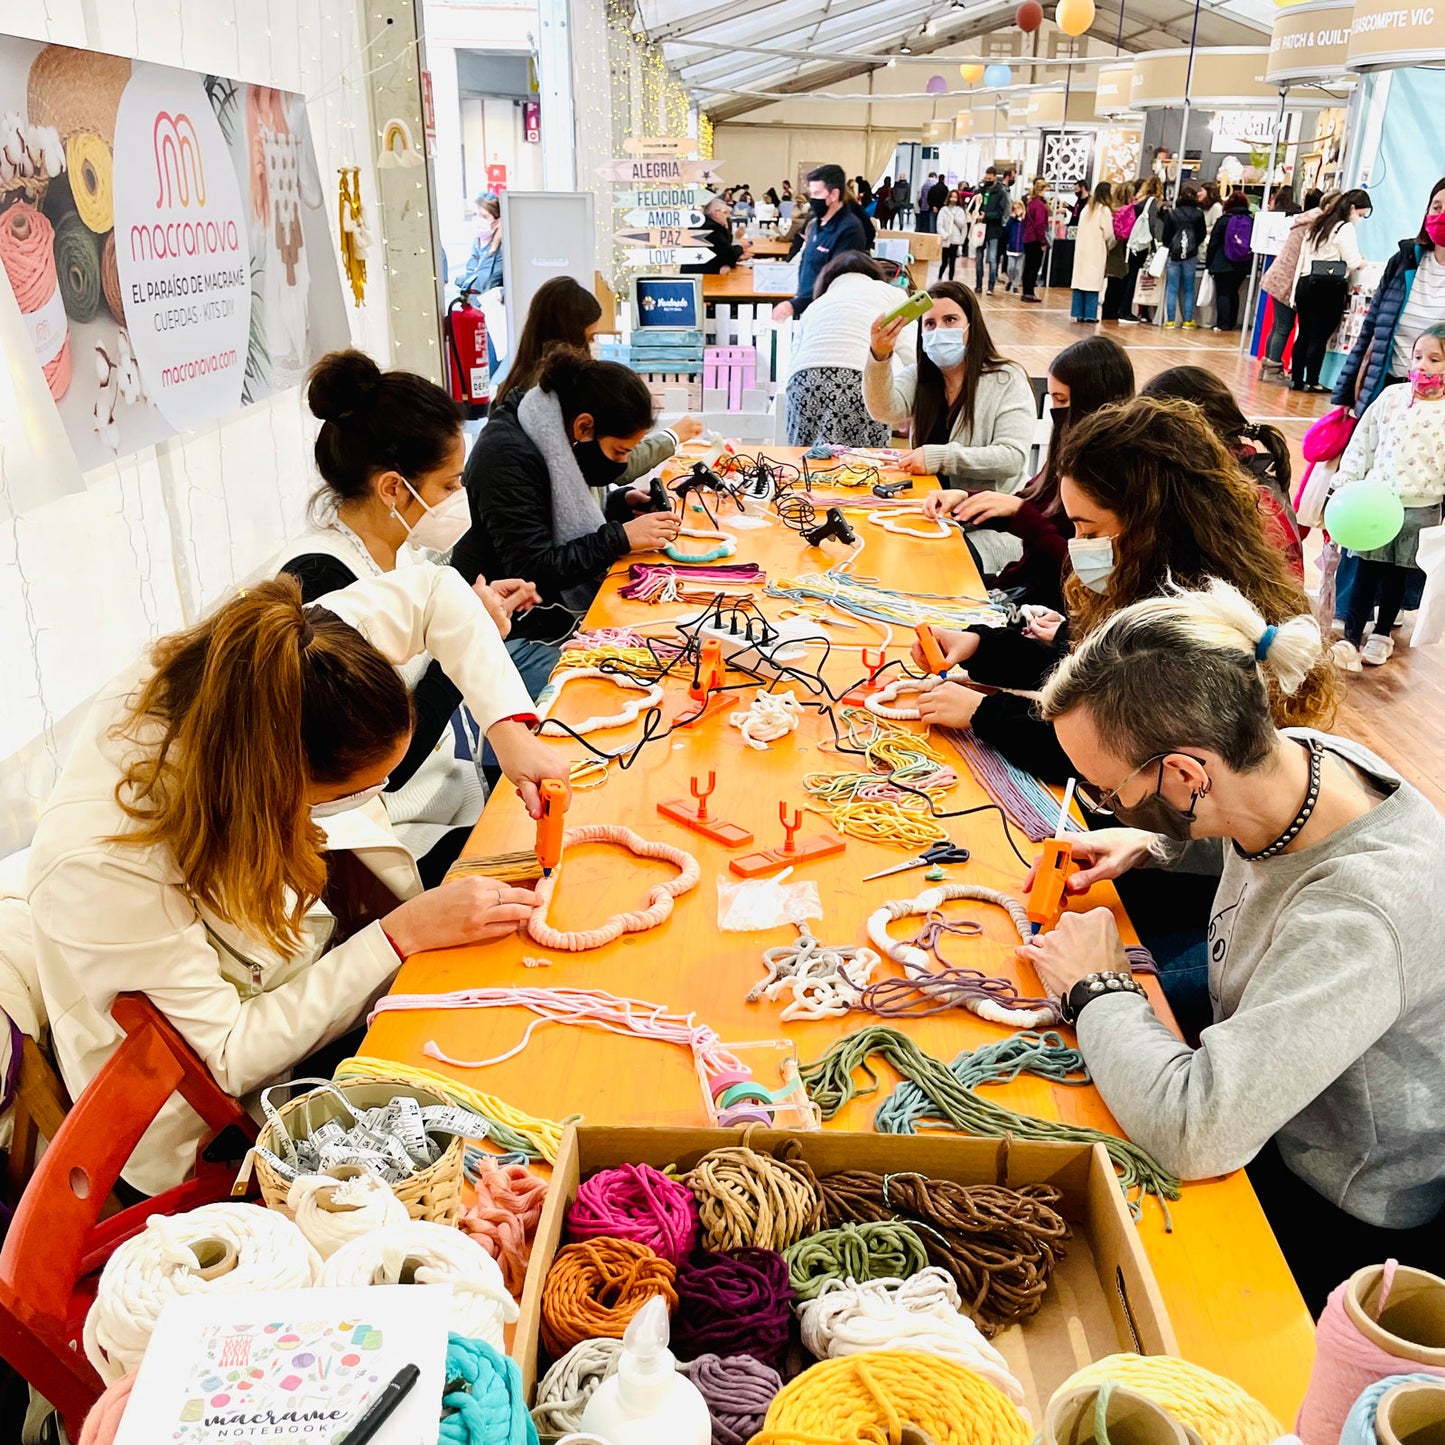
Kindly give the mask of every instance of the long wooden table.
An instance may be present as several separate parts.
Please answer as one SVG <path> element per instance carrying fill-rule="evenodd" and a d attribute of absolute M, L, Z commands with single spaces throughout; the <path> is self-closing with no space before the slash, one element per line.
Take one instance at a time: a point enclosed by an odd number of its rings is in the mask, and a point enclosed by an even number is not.
<path fill-rule="evenodd" d="M 778 802 L 804 807 L 803 773 L 848 769 L 850 761 L 818 748 L 832 733 L 812 711 L 792 738 L 764 752 L 748 750 L 726 716 L 751 700 L 751 688 L 714 702 L 702 721 L 645 747 L 628 771 L 613 767 L 602 788 L 576 793 L 568 823 L 625 823 L 640 834 L 685 848 L 701 860 L 703 880 L 662 927 L 587 953 L 550 955 L 551 967 L 524 970 L 521 959 L 546 952 L 522 936 L 487 946 L 413 956 L 397 977 L 399 992 L 436 992 L 478 986 L 571 987 L 605 990 L 692 1012 L 728 1042 L 790 1037 L 806 1062 L 867 1018 L 783 1024 L 779 1004 L 746 1004 L 745 994 L 762 975 L 761 951 L 796 936 L 790 927 L 763 934 L 718 932 L 716 884 L 733 853 L 658 815 L 656 801 L 688 795 L 690 777 L 717 773 L 710 812 L 754 830 L 757 849 L 782 843 Z M 1159 1204 L 1146 1200 L 1139 1226 L 1185 1356 L 1240 1382 L 1289 1426 L 1304 1389 L 1313 1352 L 1311 1322 L 1244 1173 L 1186 1186 L 1167 1234 Z M 697 1124 L 705 1121 L 699 1084 L 690 1059 L 678 1048 L 566 1026 L 540 1026 L 522 1053 L 482 1070 L 449 1070 L 422 1055 L 428 1039 L 455 1058 L 485 1060 L 515 1047 L 533 1016 L 518 1009 L 383 1013 L 366 1038 L 365 1053 L 446 1071 L 531 1113 L 553 1118 L 579 1113 L 595 1124 Z M 895 848 L 849 840 L 845 853 L 801 866 L 796 876 L 817 882 L 826 917 L 812 926 L 821 941 L 862 943 L 868 914 L 885 900 L 914 896 L 928 886 L 921 870 L 870 883 L 860 878 L 909 856 Z M 649 882 L 675 871 L 609 846 L 592 845 L 568 851 L 548 921 L 563 929 L 590 927 L 619 911 L 641 906 Z M 853 570 L 903 590 L 977 596 L 981 585 L 961 540 L 908 540 L 852 514 L 867 547 Z M 1020 895 L 1024 870 L 1005 844 L 997 815 L 983 813 L 951 823 L 952 837 L 974 855 L 954 876 Z M 811 550 L 774 520 L 768 528 L 739 531 L 736 561 L 756 560 L 774 581 L 822 571 L 844 557 L 836 542 Z M 1095 1090 L 1024 1079 L 989 1091 L 1015 1110 L 1119 1131 Z M 1037 979 L 1014 959 L 1011 927 L 999 909 L 953 907 L 984 924 L 984 939 L 945 941 L 950 960 L 1015 979 L 1028 995 L 1040 991 Z M 494 793 L 469 843 L 467 855 L 490 855 L 531 846 L 536 832 L 506 783 Z M 687 606 L 634 603 L 617 597 L 625 563 L 605 583 L 586 619 L 586 626 L 641 626 L 663 637 Z M 926 1051 L 941 1059 L 1002 1035 L 999 1028 L 960 1012 L 902 1024 Z M 877 626 L 825 627 L 835 645 L 825 673 L 835 689 L 862 676 L 858 648 L 881 642 Z M 608 683 L 570 683 L 555 713 L 573 721 L 619 710 L 619 690 Z M 869 1130 L 877 1097 L 850 1103 L 829 1127 Z M 961 781 L 945 801 L 954 810 L 988 799 L 960 762 Z M 1098 889 L 1076 906 L 1111 906 L 1126 924 L 1112 886 Z M 591 736 L 613 750 L 639 735 L 637 726 Z M 671 683 L 667 700 L 669 718 L 689 707 L 682 684 Z M 775 619 L 789 604 L 754 589 L 752 594 Z M 807 813 L 804 834 L 825 828 L 823 818 Z M 558 752 L 577 757 L 580 746 L 562 739 Z M 769 456 L 797 459 L 796 450 L 769 448 Z"/>

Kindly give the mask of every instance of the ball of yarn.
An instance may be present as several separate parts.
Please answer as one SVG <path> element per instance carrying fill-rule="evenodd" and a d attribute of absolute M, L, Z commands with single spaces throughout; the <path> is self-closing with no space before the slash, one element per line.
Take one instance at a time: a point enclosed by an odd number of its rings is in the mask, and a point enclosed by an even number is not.
<path fill-rule="evenodd" d="M 992 1384 L 951 1361 L 903 1350 L 859 1354 L 817 1364 L 783 1387 L 769 1408 L 762 1428 L 752 1445 L 779 1445 L 807 1438 L 811 1445 L 855 1445 L 856 1441 L 897 1439 L 898 1426 L 909 1425 L 927 1434 L 936 1445 L 1027 1445 L 1033 1433 L 1018 1409 Z"/>
<path fill-rule="evenodd" d="M 36 317 L 29 323 L 33 344 L 52 396 L 58 400 L 67 392 L 71 377 L 70 340 L 63 305 L 59 299 L 54 253 L 54 230 L 49 220 L 31 205 L 15 204 L 0 217 L 0 263 L 4 266 L 22 314 Z"/>
<path fill-rule="evenodd" d="M 1373 1383 L 1361 1392 L 1351 1408 L 1339 1437 L 1339 1445 L 1375 1445 L 1379 1437 L 1376 1426 L 1377 1417 L 1385 1396 L 1398 1386 L 1417 1386 L 1426 1388 L 1436 1397 L 1445 1401 L 1445 1383 L 1437 1375 L 1421 1372 L 1391 1375 Z M 1445 1418 L 1445 1402 L 1433 1408 L 1432 1413 Z"/>
<path fill-rule="evenodd" d="M 114 233 L 110 232 L 105 237 L 101 253 L 101 278 L 104 300 L 113 319 L 121 326 L 126 325 L 123 296 L 118 274 Z"/>
<path fill-rule="evenodd" d="M 519 1366 L 502 1352 L 481 1341 L 461 1337 L 454 1333 L 449 1337 L 445 1365 L 446 1388 L 442 1402 L 443 1412 L 437 1437 L 438 1445 L 521 1445 L 536 1438 L 527 1414 Z"/>
<path fill-rule="evenodd" d="M 786 1360 L 794 1295 L 788 1280 L 788 1266 L 779 1253 L 760 1249 L 745 1249 L 726 1254 L 698 1254 L 678 1269 L 676 1280 L 678 1307 L 672 1331 L 672 1348 L 678 1359 L 691 1360 L 705 1353 L 747 1354 L 781 1369 Z"/>
<path fill-rule="evenodd" d="M 1113 1380 L 1153 1400 L 1200 1437 L 1203 1445 L 1267 1445 L 1286 1433 L 1265 1408 L 1234 1382 L 1180 1358 L 1116 1353 L 1082 1368 L 1060 1386 L 1061 1390 Z"/>
<path fill-rule="evenodd" d="M 498 1264 L 480 1245 L 457 1229 L 427 1221 L 415 1220 L 377 1229 L 340 1247 L 324 1264 L 319 1283 L 329 1286 L 358 1286 L 405 1283 L 450 1283 L 452 1287 L 451 1328 L 457 1334 L 503 1349 L 503 1326 L 518 1318 L 518 1306 L 507 1291 Z"/>
<path fill-rule="evenodd" d="M 557 1253 L 544 1284 L 541 1303 L 543 1345 L 554 1359 L 581 1341 L 598 1337 L 621 1338 L 627 1324 L 650 1297 L 661 1294 L 671 1312 L 679 1301 L 674 1285 L 675 1267 L 646 1246 L 634 1241 L 604 1238 L 568 1245 Z"/>
<path fill-rule="evenodd" d="M 698 1202 L 701 1248 L 714 1251 L 752 1248 L 777 1251 L 816 1231 L 822 1223 L 822 1204 L 817 1180 L 811 1169 L 799 1160 L 769 1157 L 743 1144 L 717 1149 L 704 1156 L 683 1180 Z"/>
<path fill-rule="evenodd" d="M 622 1346 L 621 1338 L 596 1338 L 580 1341 L 550 1366 L 536 1387 L 535 1402 L 531 1415 L 536 1427 L 541 1434 L 560 1434 L 578 1429 L 587 1403 L 603 1381 L 615 1373 Z"/>
<path fill-rule="evenodd" d="M 815 1297 L 798 1306 L 803 1347 L 816 1358 L 824 1359 L 883 1349 L 904 1349 L 950 1359 L 988 1380 L 1017 1405 L 1024 1405 L 1024 1389 L 1003 1358 L 968 1316 L 962 1313 L 957 1287 L 945 1270 L 930 1266 L 907 1279 L 830 1280 Z"/>
<path fill-rule="evenodd" d="M 101 234 L 111 230 L 114 223 L 112 184 L 113 162 L 110 144 L 96 134 L 82 131 L 70 136 L 66 143 L 67 168 L 73 197 L 80 219 L 94 233 Z"/>
<path fill-rule="evenodd" d="M 407 1224 L 410 1216 L 389 1185 L 375 1175 L 363 1174 L 342 1181 L 327 1175 L 300 1175 L 289 1186 L 286 1201 L 298 1228 L 324 1261 L 345 1244 L 380 1227 Z"/>
<path fill-rule="evenodd" d="M 82 324 L 94 320 L 102 302 L 101 262 L 98 238 L 76 214 L 68 214 L 59 221 L 55 229 L 55 261 L 58 285 L 67 316 L 74 322 Z"/>
<path fill-rule="evenodd" d="M 490 1157 L 485 1154 L 475 1183 L 476 1203 L 462 1213 L 457 1224 L 500 1264 L 507 1289 L 516 1297 L 521 1293 L 536 1231 L 547 1192 L 547 1183 L 521 1164 L 498 1165 L 486 1162 Z"/>
<path fill-rule="evenodd" d="M 712 1445 L 745 1445 L 761 1427 L 767 1410 L 782 1386 L 782 1379 L 776 1370 L 749 1355 L 720 1356 L 710 1353 L 701 1355 L 691 1362 L 681 1366 L 707 1403 L 712 1420 Z"/>
<path fill-rule="evenodd" d="M 81 1431 L 79 1445 L 112 1445 L 119 1430 L 136 1377 L 132 1371 L 110 1384 L 87 1413 Z"/>
<path fill-rule="evenodd" d="M 822 1230 L 790 1245 L 782 1253 L 788 1264 L 790 1284 L 800 1299 L 812 1300 L 829 1280 L 906 1279 L 927 1267 L 927 1255 L 919 1233 L 905 1223 L 879 1222 L 858 1224 L 846 1223 L 836 1228 Z"/>
<path fill-rule="evenodd" d="M 85 1355 L 107 1383 L 137 1367 L 163 1308 L 175 1296 L 206 1293 L 249 1293 L 257 1290 L 308 1287 L 315 1283 L 322 1262 L 295 1224 L 284 1216 L 256 1205 L 217 1203 L 173 1216 L 153 1215 L 142 1232 L 120 1245 L 105 1264 L 84 1329 Z"/>
<path fill-rule="evenodd" d="M 676 1266 L 694 1249 L 698 1228 L 697 1204 L 690 1190 L 648 1165 L 624 1164 L 617 1168 L 601 1170 L 582 1182 L 567 1215 L 567 1232 L 574 1242 L 604 1236 L 640 1242 Z"/>

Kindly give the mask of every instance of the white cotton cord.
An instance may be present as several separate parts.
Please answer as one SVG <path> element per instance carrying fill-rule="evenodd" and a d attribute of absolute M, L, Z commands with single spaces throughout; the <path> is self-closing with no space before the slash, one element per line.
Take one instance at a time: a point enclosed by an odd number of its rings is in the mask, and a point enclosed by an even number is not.
<path fill-rule="evenodd" d="M 151 1215 L 144 1230 L 118 1247 L 104 1266 L 93 1305 L 84 1322 L 84 1347 L 88 1359 L 107 1384 L 137 1368 L 163 1308 L 172 1299 L 183 1295 L 215 1293 L 242 1294 L 259 1290 L 308 1287 L 316 1283 L 322 1261 L 296 1225 L 285 1216 L 256 1205 L 216 1203 L 174 1216 Z"/>
<path fill-rule="evenodd" d="M 891 705 L 901 693 L 923 694 L 932 691 L 946 679 L 931 675 L 917 678 L 907 677 L 897 678 L 864 698 L 864 706 L 870 713 L 888 720 L 920 720 L 921 714 L 919 707 L 895 707 Z"/>
<path fill-rule="evenodd" d="M 1000 1353 L 985 1338 L 969 1317 L 961 1312 L 961 1301 L 954 1280 L 942 1269 L 931 1266 L 906 1279 L 888 1278 L 861 1283 L 851 1279 L 826 1281 L 816 1298 L 797 1304 L 803 1347 L 820 1361 L 874 1350 L 903 1349 L 934 1355 L 951 1360 L 996 1385 L 1014 1404 L 1023 1407 L 1024 1390 Z"/>
<path fill-rule="evenodd" d="M 453 1291 L 451 1330 L 467 1338 L 481 1340 L 499 1350 L 504 1350 L 503 1326 L 518 1319 L 518 1306 L 506 1289 L 500 1266 L 475 1240 L 455 1228 L 420 1220 L 377 1229 L 340 1247 L 324 1264 L 319 1282 L 326 1286 L 360 1286 L 403 1283 L 451 1283 Z"/>
<path fill-rule="evenodd" d="M 768 750 L 771 743 L 782 739 L 798 728 L 801 714 L 800 706 L 793 691 L 774 693 L 759 689 L 748 710 L 735 712 L 728 717 L 729 724 L 739 729 L 745 743 L 754 750 Z"/>
<path fill-rule="evenodd" d="M 373 1174 L 362 1173 L 344 1180 L 325 1175 L 301 1175 L 289 1185 L 286 1204 L 293 1212 L 296 1225 L 324 1262 L 343 1245 L 380 1227 L 406 1224 L 410 1217 L 406 1208 L 386 1182 Z"/>
<path fill-rule="evenodd" d="M 622 1349 L 622 1340 L 609 1338 L 594 1338 L 579 1342 L 549 1368 L 538 1384 L 531 1416 L 540 1434 L 549 1435 L 578 1430 L 587 1403 L 604 1380 L 615 1374 Z"/>

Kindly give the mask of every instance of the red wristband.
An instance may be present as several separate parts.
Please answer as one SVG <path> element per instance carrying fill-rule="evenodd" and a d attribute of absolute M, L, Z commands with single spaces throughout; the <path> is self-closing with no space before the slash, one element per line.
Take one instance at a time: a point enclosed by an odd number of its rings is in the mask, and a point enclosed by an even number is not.
<path fill-rule="evenodd" d="M 392 948 L 401 962 L 405 962 L 407 956 L 402 950 L 390 933 L 383 926 L 381 930 L 385 939 Z"/>

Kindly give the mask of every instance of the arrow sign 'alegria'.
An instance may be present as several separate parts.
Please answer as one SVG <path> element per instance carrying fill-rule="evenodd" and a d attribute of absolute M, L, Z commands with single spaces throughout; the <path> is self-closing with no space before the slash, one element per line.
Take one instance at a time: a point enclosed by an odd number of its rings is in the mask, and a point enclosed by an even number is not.
<path fill-rule="evenodd" d="M 711 186 L 717 185 L 721 179 L 710 160 L 685 160 L 659 157 L 643 158 L 619 157 L 611 160 L 599 169 L 602 179 L 638 186 L 650 183 L 699 183 Z"/>

